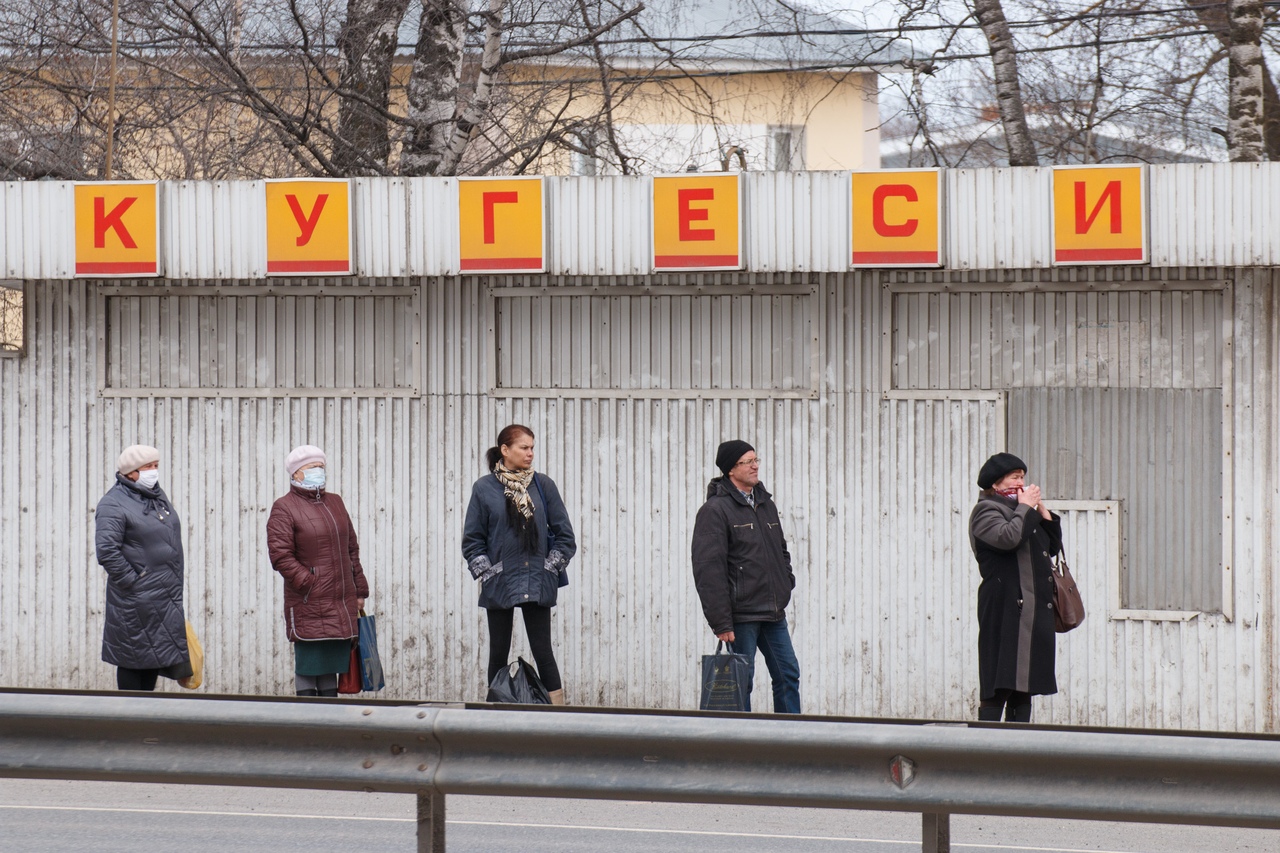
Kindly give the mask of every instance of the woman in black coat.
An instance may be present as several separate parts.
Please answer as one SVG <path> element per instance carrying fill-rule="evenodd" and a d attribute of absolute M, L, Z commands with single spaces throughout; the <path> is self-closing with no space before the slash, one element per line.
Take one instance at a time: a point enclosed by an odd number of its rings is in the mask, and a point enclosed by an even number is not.
<path fill-rule="evenodd" d="M 1040 487 L 1025 483 L 1026 466 L 1016 455 L 998 452 L 982 466 L 977 483 L 982 490 L 969 522 L 970 541 L 982 578 L 978 593 L 980 703 L 979 721 L 1031 722 L 1031 696 L 1057 693 L 1055 662 L 1056 645 L 1053 606 L 1052 559 L 1062 545 L 1060 518 L 1043 507 Z"/>
<path fill-rule="evenodd" d="M 184 560 L 180 522 L 165 492 L 158 486 L 159 451 L 153 447 L 137 445 L 127 447 L 120 457 L 114 484 L 99 502 L 95 513 L 95 540 L 97 560 L 107 573 L 106 602 L 102 660 L 117 667 L 117 685 L 120 690 L 154 691 L 159 675 L 176 680 L 193 675 L 187 643 L 183 604 Z"/>
<path fill-rule="evenodd" d="M 521 609 L 525 630 L 539 675 L 554 704 L 564 704 L 563 686 L 551 643 L 551 609 L 557 602 L 558 587 L 568 582 L 564 571 L 577 549 L 574 534 L 555 482 L 533 471 L 534 435 L 529 428 L 513 423 L 499 433 L 497 445 L 487 450 L 486 461 L 491 472 L 474 483 L 466 516 L 462 546 L 469 571 L 481 584 L 479 605 L 486 609 L 490 638 L 487 684 L 507 665 L 516 606 Z"/>

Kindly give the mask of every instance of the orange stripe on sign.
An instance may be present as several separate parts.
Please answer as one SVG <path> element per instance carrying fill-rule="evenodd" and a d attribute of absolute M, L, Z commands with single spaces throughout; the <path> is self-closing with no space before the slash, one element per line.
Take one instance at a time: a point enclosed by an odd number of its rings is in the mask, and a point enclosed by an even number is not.
<path fill-rule="evenodd" d="M 654 255 L 654 268 L 677 268 L 726 267 L 736 268 L 740 266 L 738 255 Z"/>
<path fill-rule="evenodd" d="M 1080 262 L 1089 261 L 1143 261 L 1143 249 L 1137 248 L 1100 249 L 1055 249 L 1055 260 Z"/>
<path fill-rule="evenodd" d="M 460 270 L 526 270 L 537 271 L 543 268 L 543 258 L 488 258 L 460 259 Z"/>
<path fill-rule="evenodd" d="M 157 262 L 151 261 L 149 262 L 77 262 L 75 268 L 76 274 L 130 274 L 157 273 Z"/>
<path fill-rule="evenodd" d="M 852 263 L 859 264 L 891 265 L 898 264 L 938 264 L 938 252 L 934 251 L 871 251 L 869 252 L 852 252 Z"/>
<path fill-rule="evenodd" d="M 285 272 L 296 273 L 319 272 L 348 272 L 350 268 L 350 262 L 341 260 L 326 261 L 322 260 L 286 261 L 268 261 L 267 272 Z"/>

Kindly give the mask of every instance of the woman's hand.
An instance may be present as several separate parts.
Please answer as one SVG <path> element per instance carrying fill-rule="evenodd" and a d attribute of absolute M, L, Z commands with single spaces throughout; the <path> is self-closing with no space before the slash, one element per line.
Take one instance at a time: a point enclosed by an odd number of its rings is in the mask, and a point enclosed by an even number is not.
<path fill-rule="evenodd" d="M 1040 504 L 1041 498 L 1041 489 L 1035 485 L 1026 485 L 1023 490 L 1018 494 L 1018 502 L 1029 506 L 1034 509 Z"/>
<path fill-rule="evenodd" d="M 357 611 L 363 611 L 366 599 L 364 598 L 357 597 L 356 602 L 357 600 Z"/>

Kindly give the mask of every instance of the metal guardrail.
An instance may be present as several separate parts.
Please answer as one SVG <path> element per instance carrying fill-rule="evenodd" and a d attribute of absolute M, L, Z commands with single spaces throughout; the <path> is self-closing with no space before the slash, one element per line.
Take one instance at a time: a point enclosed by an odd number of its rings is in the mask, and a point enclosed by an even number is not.
<path fill-rule="evenodd" d="M 588 798 L 905 811 L 921 813 L 925 853 L 948 850 L 950 813 L 1280 828 L 1280 739 L 1273 736 L 852 721 L 833 719 L 601 712 L 577 708 L 507 709 L 430 705 L 0 692 L 0 777 L 153 782 L 412 793 L 418 796 L 418 851 L 444 853 L 444 797 L 449 794 Z"/>

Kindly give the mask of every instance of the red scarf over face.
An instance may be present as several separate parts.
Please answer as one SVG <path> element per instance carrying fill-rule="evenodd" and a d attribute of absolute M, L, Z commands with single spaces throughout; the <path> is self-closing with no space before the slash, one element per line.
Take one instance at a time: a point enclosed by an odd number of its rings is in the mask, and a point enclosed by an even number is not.
<path fill-rule="evenodd" d="M 1018 495 L 1023 489 L 1017 487 L 1006 490 L 997 490 L 997 493 L 1007 498 L 1016 499 Z"/>

